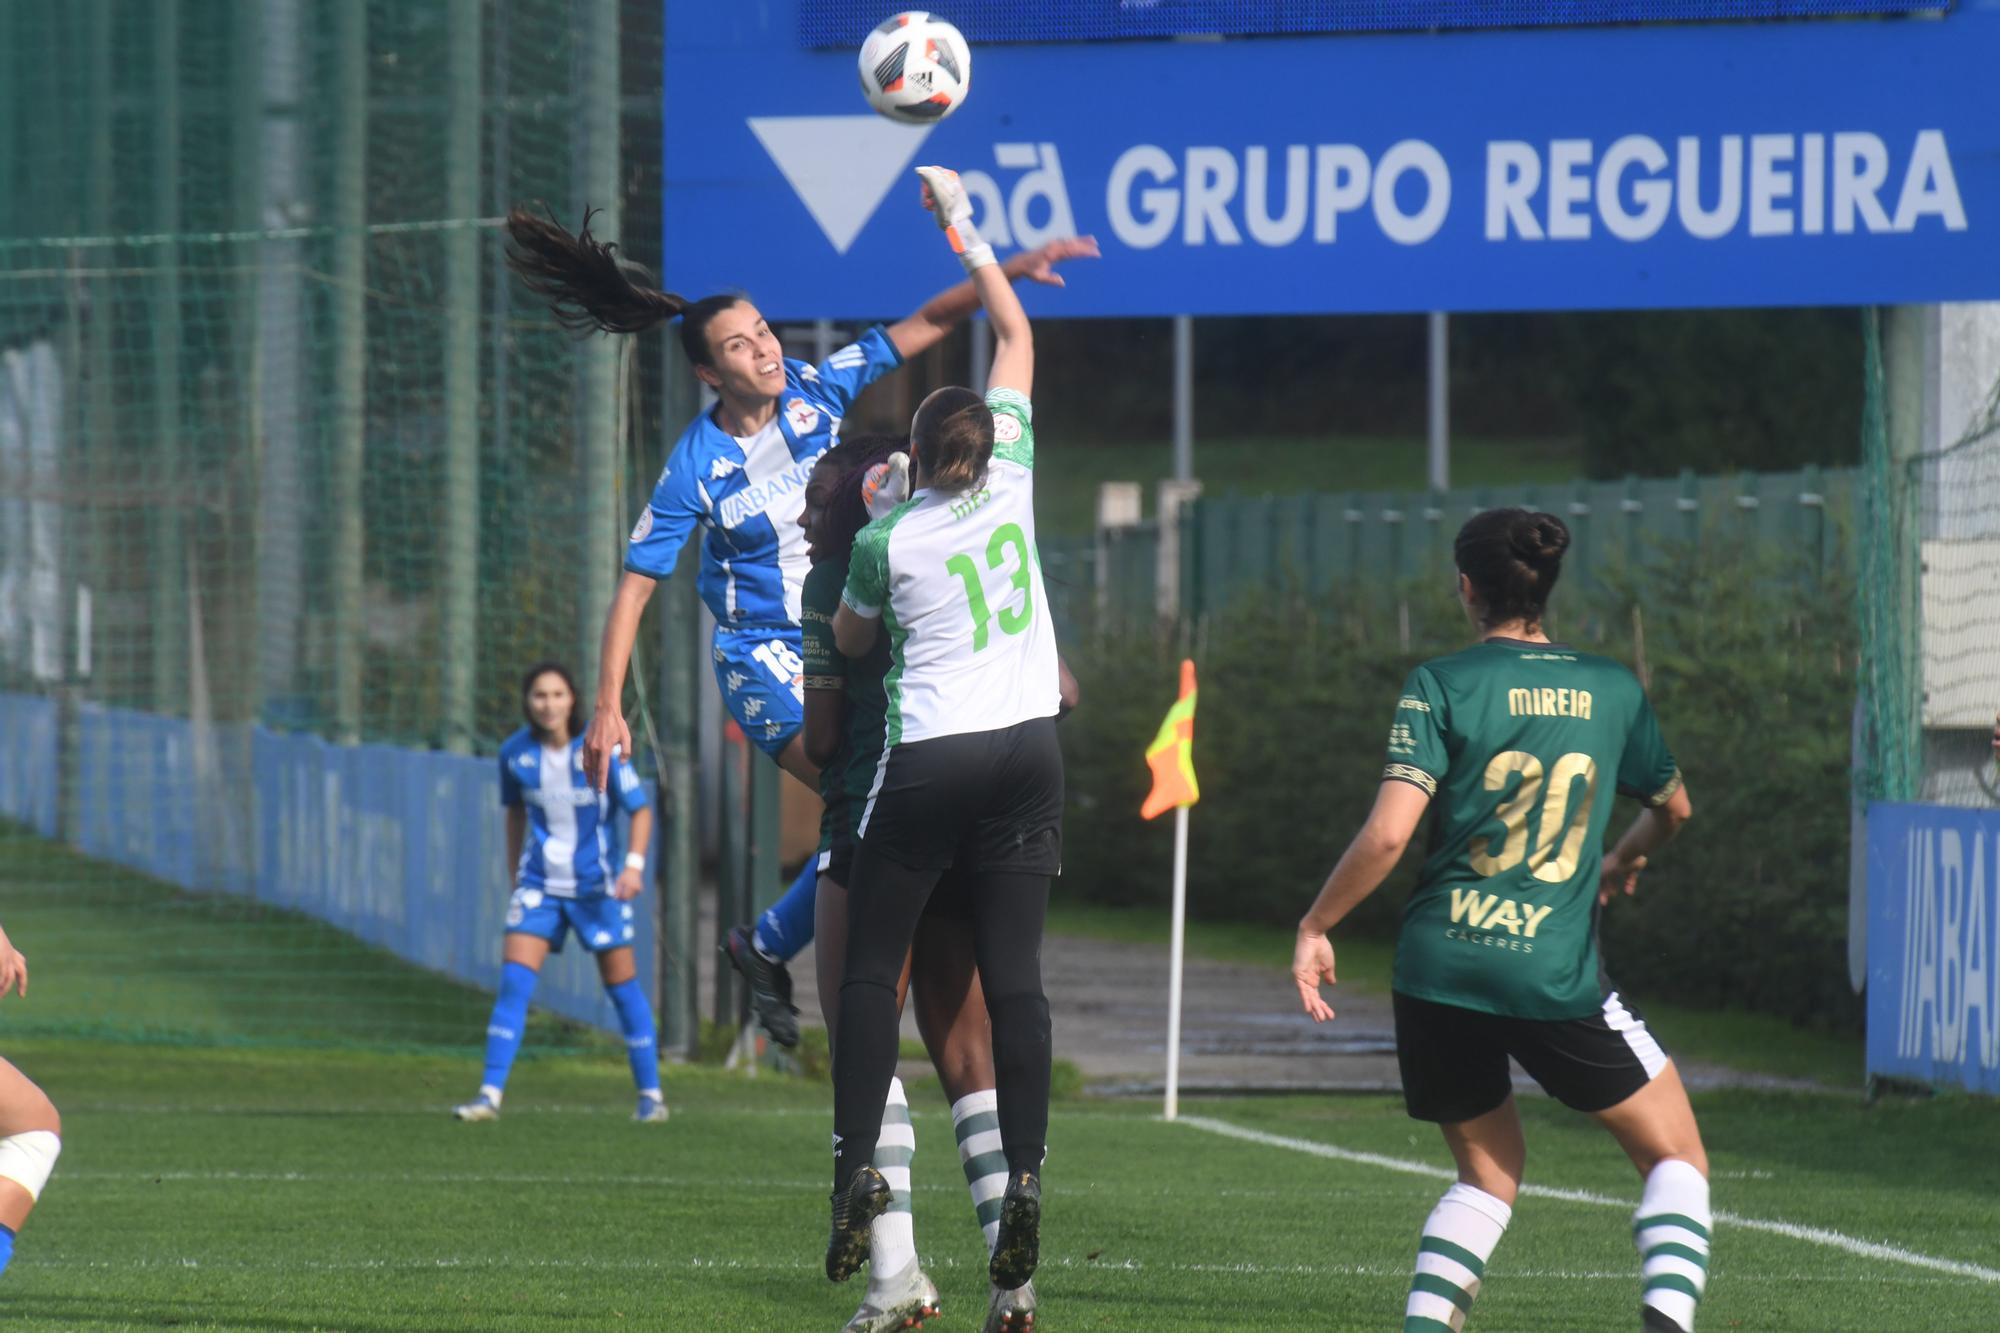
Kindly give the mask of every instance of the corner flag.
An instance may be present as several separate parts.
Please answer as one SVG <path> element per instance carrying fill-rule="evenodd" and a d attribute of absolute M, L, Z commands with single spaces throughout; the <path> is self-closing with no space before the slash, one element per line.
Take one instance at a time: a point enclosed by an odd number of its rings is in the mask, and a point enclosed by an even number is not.
<path fill-rule="evenodd" d="M 1191 806 L 1199 800 L 1199 791 L 1192 760 L 1192 739 L 1197 691 L 1194 662 L 1185 659 L 1181 665 L 1179 696 L 1145 755 L 1154 779 L 1152 789 L 1141 809 L 1142 818 L 1151 819 L 1172 808 Z"/>

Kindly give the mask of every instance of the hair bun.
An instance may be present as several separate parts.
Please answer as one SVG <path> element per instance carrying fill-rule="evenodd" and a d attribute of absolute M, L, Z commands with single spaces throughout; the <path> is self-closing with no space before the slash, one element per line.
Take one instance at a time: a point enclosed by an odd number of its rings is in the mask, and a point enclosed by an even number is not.
<path fill-rule="evenodd" d="M 1570 532 L 1561 519 L 1551 514 L 1543 512 L 1526 515 L 1510 532 L 1509 545 L 1515 555 L 1531 565 L 1544 566 L 1560 561 L 1570 542 Z"/>

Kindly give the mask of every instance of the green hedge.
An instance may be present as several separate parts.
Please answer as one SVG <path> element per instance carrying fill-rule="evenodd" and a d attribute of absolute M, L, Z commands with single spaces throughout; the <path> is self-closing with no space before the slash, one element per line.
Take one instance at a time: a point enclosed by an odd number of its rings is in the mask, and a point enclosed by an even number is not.
<path fill-rule="evenodd" d="M 1558 592 L 1554 633 L 1577 646 L 1634 662 L 1634 604 L 1639 610 L 1656 709 L 1689 783 L 1697 817 L 1641 881 L 1640 896 L 1606 912 L 1607 966 L 1642 1005 L 1648 997 L 1766 1012 L 1816 1026 L 1858 1031 L 1862 1011 L 1846 980 L 1848 753 L 1855 664 L 1851 587 L 1760 565 L 1741 553 L 1692 569 L 1671 590 L 1613 590 L 1571 611 Z M 1147 824 L 1136 814 L 1150 781 L 1142 756 L 1172 697 L 1182 642 L 1191 641 L 1200 676 L 1195 762 L 1204 794 L 1190 824 L 1190 912 L 1200 918 L 1293 924 L 1366 814 L 1378 785 L 1392 702 L 1402 678 L 1418 661 L 1462 647 L 1470 632 L 1448 594 L 1417 588 L 1357 595 L 1351 605 L 1310 604 L 1278 592 L 1178 635 L 1065 633 L 1064 651 L 1082 686 L 1082 705 L 1062 726 L 1070 789 L 1062 895 L 1110 905 L 1166 904 L 1172 839 L 1166 818 Z M 1392 935 L 1420 858 L 1413 852 L 1347 927 L 1378 936 Z M 1623 801 L 1611 827 L 1621 831 L 1635 809 Z"/>

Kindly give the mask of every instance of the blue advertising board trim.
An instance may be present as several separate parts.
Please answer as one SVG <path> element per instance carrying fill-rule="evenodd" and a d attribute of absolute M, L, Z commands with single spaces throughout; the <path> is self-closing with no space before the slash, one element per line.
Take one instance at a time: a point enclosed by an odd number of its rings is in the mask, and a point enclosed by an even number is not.
<path fill-rule="evenodd" d="M 744 290 L 772 317 L 859 319 L 902 316 L 958 274 L 917 202 L 913 165 L 939 162 L 964 173 L 982 231 L 1004 251 L 1073 232 L 1097 235 L 1103 260 L 1069 267 L 1066 290 L 1023 287 L 1031 315 L 1069 316 L 1820 305 L 2000 299 L 2000 116 L 1992 115 L 1991 72 L 2000 66 L 2000 2 L 1976 0 L 1939 19 L 1493 31 L 1200 42 L 1153 42 L 976 47 L 970 96 L 954 116 L 926 127 L 899 126 L 866 109 L 851 51 L 803 51 L 794 40 L 799 0 L 724 6 L 668 0 L 663 211 L 667 285 L 691 295 Z"/>
<path fill-rule="evenodd" d="M 1377 0 L 1157 0 L 1144 4 L 1107 4 L 1100 0 L 972 0 L 931 10 L 954 24 L 969 41 L 1008 43 L 1092 41 L 1211 35 L 1280 35 L 1347 32 L 1825 18 L 1846 15 L 1912 14 L 1948 10 L 1951 0 L 1402 0 L 1390 5 Z M 802 0 L 798 40 L 807 47 L 857 45 L 883 18 L 880 0 Z"/>
<path fill-rule="evenodd" d="M 2000 811 L 1875 802 L 1868 809 L 1867 1066 L 1869 1072 L 2000 1095 Z"/>

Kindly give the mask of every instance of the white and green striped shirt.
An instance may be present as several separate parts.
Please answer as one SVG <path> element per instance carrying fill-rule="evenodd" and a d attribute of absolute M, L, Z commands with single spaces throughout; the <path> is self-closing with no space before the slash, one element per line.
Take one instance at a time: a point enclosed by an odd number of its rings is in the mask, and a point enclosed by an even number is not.
<path fill-rule="evenodd" d="M 1001 387 L 986 395 L 994 414 L 995 446 L 984 488 L 957 497 L 920 488 L 900 507 L 866 527 L 856 540 L 842 601 L 857 614 L 884 619 L 895 661 L 887 678 L 889 743 L 1003 729 L 1030 719 L 1056 715 L 1059 703 L 1057 657 L 1035 540 L 1032 411 L 1026 395 Z"/>

